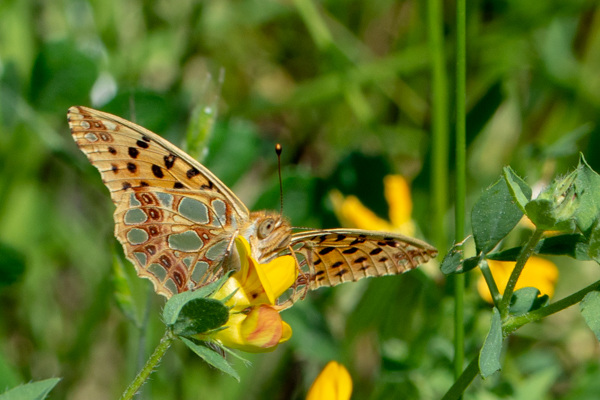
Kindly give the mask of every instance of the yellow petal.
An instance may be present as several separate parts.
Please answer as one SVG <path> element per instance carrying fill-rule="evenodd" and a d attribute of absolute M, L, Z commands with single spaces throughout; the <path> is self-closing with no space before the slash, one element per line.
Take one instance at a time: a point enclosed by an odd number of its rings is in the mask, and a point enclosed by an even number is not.
<path fill-rule="evenodd" d="M 372 211 L 363 205 L 357 197 L 351 195 L 351 196 L 344 197 L 339 191 L 332 191 L 331 196 L 331 200 L 333 204 L 336 215 L 342 224 L 347 227 L 362 229 L 384 231 L 392 231 L 394 230 L 392 225 L 379 217 Z"/>
<path fill-rule="evenodd" d="M 414 235 L 415 228 L 414 223 L 411 219 L 412 209 L 412 200 L 409 186 L 406 180 L 400 175 L 389 175 L 384 178 L 384 191 L 385 197 L 388 203 L 389 209 L 390 220 L 396 231 L 410 236 Z"/>
<path fill-rule="evenodd" d="M 515 286 L 515 291 L 525 287 L 534 287 L 538 289 L 542 295 L 553 296 L 555 287 L 558 277 L 558 270 L 555 264 L 548 260 L 538 257 L 532 256 L 527 262 Z M 503 294 L 505 287 L 516 264 L 515 262 L 509 262 L 492 260 L 488 260 L 489 267 L 500 293 Z M 487 303 L 493 303 L 492 298 L 483 276 L 480 276 L 477 283 L 477 288 L 480 295 Z"/>
<path fill-rule="evenodd" d="M 330 361 L 315 380 L 312 385 L 307 396 L 306 400 L 349 400 L 352 392 L 352 381 L 350 375 L 344 366 L 334 361 Z"/>
<path fill-rule="evenodd" d="M 246 352 L 256 353 L 273 351 L 280 343 L 286 341 L 290 338 L 292 333 L 291 328 L 287 323 L 283 322 L 278 312 L 268 305 L 260 305 L 254 307 L 248 312 L 240 312 L 231 314 L 229 320 L 225 326 L 226 328 L 212 335 L 212 338 L 218 340 L 225 346 L 231 348 L 239 349 Z"/>
<path fill-rule="evenodd" d="M 290 255 L 286 255 L 277 258 L 266 264 L 257 265 L 257 271 L 264 288 L 265 292 L 269 299 L 270 304 L 275 304 L 275 300 L 280 296 L 295 283 L 297 276 L 297 270 L 295 258 Z"/>

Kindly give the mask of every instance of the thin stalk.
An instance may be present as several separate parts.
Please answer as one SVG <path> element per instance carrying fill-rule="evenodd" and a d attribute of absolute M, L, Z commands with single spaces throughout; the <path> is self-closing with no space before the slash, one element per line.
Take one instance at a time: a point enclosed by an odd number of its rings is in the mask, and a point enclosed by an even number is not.
<path fill-rule="evenodd" d="M 451 387 L 446 393 L 442 399 L 443 400 L 452 400 L 459 399 L 470 384 L 479 372 L 479 367 L 478 363 L 479 357 L 479 351 L 477 355 L 473 359 Z"/>
<path fill-rule="evenodd" d="M 124 392 L 120 398 L 122 400 L 131 400 L 140 389 L 157 366 L 169 348 L 175 338 L 170 330 L 168 328 L 159 344 L 142 369 Z"/>
<path fill-rule="evenodd" d="M 456 58 L 456 141 L 455 145 L 456 159 L 456 181 L 455 236 L 456 240 L 462 240 L 465 234 L 466 182 L 466 25 L 465 0 L 456 0 L 456 49 L 457 53 Z M 462 374 L 464 359 L 464 301 L 465 279 L 464 274 L 458 274 L 454 282 L 455 306 L 454 320 L 455 331 L 454 342 L 455 353 L 454 364 L 454 371 L 457 378 Z"/>
<path fill-rule="evenodd" d="M 541 239 L 544 232 L 542 229 L 536 229 L 525 246 L 520 253 L 510 277 L 499 305 L 499 310 L 503 319 L 505 319 L 508 315 L 509 304 L 519 277 L 527 261 L 533 253 L 537 245 Z"/>
<path fill-rule="evenodd" d="M 489 268 L 487 261 L 484 259 L 479 265 L 480 269 L 492 296 L 493 301 L 495 306 L 498 308 L 502 297 L 500 294 L 492 274 Z"/>
<path fill-rule="evenodd" d="M 444 219 L 448 201 L 448 155 L 449 151 L 447 97 L 447 75 L 445 64 L 444 40 L 443 35 L 442 4 L 441 0 L 427 0 L 428 12 L 428 28 L 429 46 L 432 59 L 432 106 L 432 179 L 431 196 L 432 202 L 434 229 L 432 233 L 434 235 L 433 241 L 438 248 L 444 248 L 446 244 L 446 233 L 444 229 Z"/>

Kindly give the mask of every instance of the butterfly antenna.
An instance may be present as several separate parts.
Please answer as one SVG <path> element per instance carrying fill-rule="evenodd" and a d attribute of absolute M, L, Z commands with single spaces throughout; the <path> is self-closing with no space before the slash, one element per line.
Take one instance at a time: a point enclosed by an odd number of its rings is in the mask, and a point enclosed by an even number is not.
<path fill-rule="evenodd" d="M 278 174 L 279 178 L 280 194 L 280 214 L 283 214 L 283 192 L 282 183 L 281 162 L 281 158 L 282 148 L 281 144 L 277 143 L 275 146 L 275 150 L 277 155 L 278 163 Z"/>

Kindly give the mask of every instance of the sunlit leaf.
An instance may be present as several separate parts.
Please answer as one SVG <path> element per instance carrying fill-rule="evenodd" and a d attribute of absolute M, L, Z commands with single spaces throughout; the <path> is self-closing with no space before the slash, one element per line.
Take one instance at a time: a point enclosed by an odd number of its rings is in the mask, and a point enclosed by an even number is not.
<path fill-rule="evenodd" d="M 501 369 L 500 358 L 502 347 L 503 334 L 502 333 L 502 324 L 499 311 L 494 306 L 490 328 L 485 340 L 479 356 L 479 365 L 481 376 L 486 379 L 497 371 Z"/>
<path fill-rule="evenodd" d="M 225 359 L 222 355 L 202 345 L 198 344 L 191 340 L 185 338 L 181 338 L 184 343 L 193 351 L 200 357 L 210 365 L 231 376 L 239 382 L 240 378 L 237 372 Z"/>
<path fill-rule="evenodd" d="M 52 389 L 60 382 L 61 378 L 52 378 L 48 379 L 29 383 L 18 386 L 0 394 L 0 400 L 41 400 L 45 399 Z"/>
<path fill-rule="evenodd" d="M 593 331 L 599 341 L 600 339 L 600 291 L 592 291 L 587 294 L 583 299 L 580 304 L 580 310 L 589 328 Z"/>
<path fill-rule="evenodd" d="M 471 214 L 471 220 L 474 238 L 476 243 L 477 253 L 486 253 L 490 251 L 512 230 L 522 217 L 523 213 L 521 209 L 515 201 L 505 179 L 499 179 L 496 183 L 489 187 L 482 195 L 473 207 Z M 517 181 L 517 185 L 520 189 L 520 193 L 531 196 L 529 187 L 521 181 Z"/>

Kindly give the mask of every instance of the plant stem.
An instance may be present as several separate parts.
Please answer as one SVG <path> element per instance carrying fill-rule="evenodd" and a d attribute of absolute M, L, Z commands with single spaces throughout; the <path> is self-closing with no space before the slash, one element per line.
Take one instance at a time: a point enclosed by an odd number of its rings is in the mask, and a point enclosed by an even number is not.
<path fill-rule="evenodd" d="M 122 395 L 120 399 L 123 400 L 131 400 L 146 381 L 163 357 L 173 341 L 174 337 L 170 329 L 167 329 L 159 344 L 144 366 Z"/>
<path fill-rule="evenodd" d="M 498 308 L 500 302 L 502 297 L 501 296 L 487 262 L 484 258 L 479 264 L 479 267 L 482 273 L 488 287 L 492 296 L 493 301 L 495 306 Z"/>
<path fill-rule="evenodd" d="M 464 237 L 465 225 L 466 181 L 466 67 L 466 27 L 465 0 L 457 0 L 456 7 L 456 24 L 457 28 L 456 41 L 456 130 L 456 195 L 455 218 L 455 240 L 460 240 Z M 455 303 L 454 324 L 455 328 L 454 343 L 455 352 L 454 361 L 454 371 L 457 378 L 462 374 L 464 359 L 464 306 L 465 274 L 459 274 L 455 277 L 454 284 Z"/>
<path fill-rule="evenodd" d="M 600 289 L 600 281 L 597 281 L 581 290 L 547 306 L 538 309 L 527 313 L 523 315 L 509 318 L 504 324 L 503 329 L 504 337 L 528 323 L 536 321 L 563 310 L 581 301 L 585 296 L 589 292 Z"/>
<path fill-rule="evenodd" d="M 479 372 L 479 367 L 478 363 L 479 357 L 479 351 L 477 356 L 471 361 L 467 367 L 454 383 L 441 400 L 452 400 L 459 399 L 470 384 Z"/>
<path fill-rule="evenodd" d="M 448 202 L 448 155 L 449 151 L 447 97 L 447 78 L 445 66 L 444 40 L 443 33 L 442 4 L 442 0 L 427 0 L 428 16 L 428 38 L 431 57 L 432 89 L 432 171 L 431 194 L 433 215 L 432 216 L 436 229 L 432 230 L 434 244 L 439 248 L 444 248 L 446 244 L 446 236 L 444 220 Z"/>
<path fill-rule="evenodd" d="M 520 253 L 505 289 L 504 293 L 499 305 L 499 310 L 503 320 L 508 316 L 509 306 L 512 295 L 519 277 L 527 261 L 533 253 L 544 232 L 542 229 L 536 229 L 525 246 Z"/>

